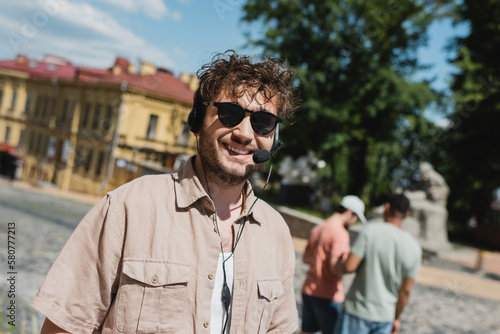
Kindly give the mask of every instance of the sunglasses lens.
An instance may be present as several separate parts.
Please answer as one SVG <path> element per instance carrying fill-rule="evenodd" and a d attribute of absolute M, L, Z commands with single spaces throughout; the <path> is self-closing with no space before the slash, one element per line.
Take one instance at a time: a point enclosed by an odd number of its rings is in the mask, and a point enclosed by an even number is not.
<path fill-rule="evenodd" d="M 237 105 L 229 104 L 221 104 L 217 106 L 218 110 L 218 116 L 220 121 L 224 126 L 229 127 L 233 127 L 237 125 L 242 121 L 245 116 L 245 113 L 243 109 Z"/>
<path fill-rule="evenodd" d="M 275 128 L 277 119 L 270 114 L 263 112 L 255 112 L 251 117 L 251 121 L 254 131 L 258 133 L 258 134 L 265 135 L 271 132 Z"/>

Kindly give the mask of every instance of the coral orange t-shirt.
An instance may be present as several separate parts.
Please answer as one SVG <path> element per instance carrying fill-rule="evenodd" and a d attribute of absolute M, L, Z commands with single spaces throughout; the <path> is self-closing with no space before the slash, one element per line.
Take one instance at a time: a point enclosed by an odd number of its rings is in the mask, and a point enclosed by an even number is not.
<path fill-rule="evenodd" d="M 310 266 L 302 289 L 304 294 L 341 303 L 345 299 L 343 288 L 342 277 L 332 273 L 329 267 L 332 259 L 336 259 L 340 257 L 345 261 L 350 251 L 350 241 L 349 234 L 339 217 L 332 216 L 312 229 L 306 249 L 303 256 L 303 261 Z"/>

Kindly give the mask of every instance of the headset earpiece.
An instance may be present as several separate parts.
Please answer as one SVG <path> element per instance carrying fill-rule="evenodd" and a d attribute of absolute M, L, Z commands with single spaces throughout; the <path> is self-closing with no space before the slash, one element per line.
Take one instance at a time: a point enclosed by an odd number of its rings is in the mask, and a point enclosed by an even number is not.
<path fill-rule="evenodd" d="M 188 126 L 191 132 L 195 133 L 199 132 L 199 130 L 203 122 L 204 117 L 203 106 L 202 102 L 201 101 L 201 96 L 198 90 L 197 90 L 194 95 L 193 107 L 188 116 Z"/>
<path fill-rule="evenodd" d="M 279 138 L 279 122 L 276 126 L 274 137 L 273 144 L 270 151 L 272 152 L 277 149 L 277 148 L 282 146 L 282 142 Z"/>
<path fill-rule="evenodd" d="M 198 132 L 200 125 L 197 119 L 197 110 L 196 106 L 193 105 L 193 107 L 188 116 L 188 121 L 187 119 L 188 126 L 191 132 L 196 133 Z"/>

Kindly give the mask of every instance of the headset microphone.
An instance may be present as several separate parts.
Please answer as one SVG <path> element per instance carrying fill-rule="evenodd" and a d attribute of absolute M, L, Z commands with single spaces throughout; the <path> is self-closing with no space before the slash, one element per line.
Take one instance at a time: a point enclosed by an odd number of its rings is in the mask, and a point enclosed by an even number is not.
<path fill-rule="evenodd" d="M 253 155 L 253 161 L 257 164 L 263 163 L 269 160 L 271 156 L 270 152 L 267 150 L 258 150 L 260 151 L 256 151 Z"/>
<path fill-rule="evenodd" d="M 253 161 L 258 164 L 263 163 L 267 161 L 271 158 L 271 155 L 279 150 L 282 146 L 282 141 L 280 140 L 279 139 L 277 147 L 272 150 L 273 151 L 263 150 L 265 149 L 257 151 L 253 154 Z"/>

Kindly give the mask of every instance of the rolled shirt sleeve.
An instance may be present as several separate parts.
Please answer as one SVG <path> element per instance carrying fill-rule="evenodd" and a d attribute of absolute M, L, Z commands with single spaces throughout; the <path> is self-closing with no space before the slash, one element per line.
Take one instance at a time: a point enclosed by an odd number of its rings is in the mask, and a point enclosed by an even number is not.
<path fill-rule="evenodd" d="M 112 197 L 108 194 L 91 209 L 76 228 L 48 273 L 39 291 L 31 302 L 31 306 L 44 314 L 54 323 L 67 331 L 74 333 L 89 333 L 99 328 L 104 320 L 112 302 L 117 288 L 121 259 L 121 251 L 123 243 L 124 228 L 116 214 L 116 209 L 113 205 Z"/>

